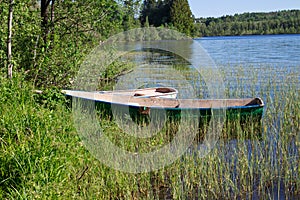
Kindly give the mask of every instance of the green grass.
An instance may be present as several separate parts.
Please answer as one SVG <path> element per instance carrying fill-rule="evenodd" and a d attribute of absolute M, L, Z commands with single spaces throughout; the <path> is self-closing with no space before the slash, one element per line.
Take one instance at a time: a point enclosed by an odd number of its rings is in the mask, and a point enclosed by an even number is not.
<path fill-rule="evenodd" d="M 246 134 L 252 137 L 244 137 L 245 133 L 236 122 L 229 122 L 230 127 L 237 133 L 238 140 L 220 140 L 212 151 L 203 158 L 188 154 L 162 169 L 147 173 L 132 174 L 118 171 L 105 166 L 88 152 L 76 132 L 72 117 L 72 112 L 68 107 L 64 98 L 56 89 L 49 89 L 42 95 L 34 94 L 32 85 L 18 77 L 11 80 L 1 78 L 0 85 L 0 199 L 160 199 L 164 198 L 183 199 L 228 199 L 257 197 L 264 199 L 274 198 L 279 193 L 287 198 L 293 197 L 297 198 L 300 194 L 300 161 L 299 157 L 300 147 L 300 107 L 299 84 L 296 80 L 289 86 L 290 78 L 298 75 L 287 75 L 285 80 L 280 83 L 274 83 L 269 77 L 270 84 L 265 84 L 266 88 L 258 92 L 258 96 L 264 96 L 267 104 L 263 119 L 263 133 L 261 137 L 256 136 L 251 128 L 246 130 Z M 106 132 L 116 143 L 133 151 L 140 143 L 128 137 L 121 137 L 120 130 L 114 122 L 104 118 L 101 122 Z M 159 134 L 150 141 L 142 140 L 142 144 L 149 148 L 164 144 L 169 138 L 163 134 Z M 254 86 L 250 88 L 237 87 L 236 91 L 230 91 L 229 96 L 242 96 L 247 92 L 252 91 L 256 92 Z M 298 157 L 294 157 L 293 151 L 298 153 Z M 242 69 L 240 75 L 234 77 L 244 76 Z"/>

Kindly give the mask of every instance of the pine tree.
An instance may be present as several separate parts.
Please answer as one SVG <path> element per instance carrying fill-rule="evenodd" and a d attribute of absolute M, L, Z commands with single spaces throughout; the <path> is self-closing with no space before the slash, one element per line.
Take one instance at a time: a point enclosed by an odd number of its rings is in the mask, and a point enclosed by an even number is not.
<path fill-rule="evenodd" d="M 172 25 L 179 31 L 188 35 L 193 35 L 194 29 L 194 19 L 187 0 L 173 0 L 170 11 L 170 17 Z"/>
<path fill-rule="evenodd" d="M 144 24 L 146 21 L 146 17 L 148 17 L 149 23 L 152 26 L 158 27 L 162 25 L 164 25 L 170 23 L 170 8 L 172 0 L 144 0 L 141 13 L 140 18 L 141 23 Z"/>

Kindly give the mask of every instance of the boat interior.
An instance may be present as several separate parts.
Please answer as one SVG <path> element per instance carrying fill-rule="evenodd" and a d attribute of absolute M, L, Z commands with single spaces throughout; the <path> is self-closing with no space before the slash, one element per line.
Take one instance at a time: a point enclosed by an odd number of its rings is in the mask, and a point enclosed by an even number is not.
<path fill-rule="evenodd" d="M 229 99 L 182 99 L 160 98 L 153 97 L 145 98 L 139 98 L 138 96 L 126 95 L 120 95 L 113 93 L 99 93 L 78 91 L 68 90 L 63 90 L 64 93 L 69 96 L 91 100 L 115 104 L 121 104 L 133 106 L 153 107 L 172 108 L 214 108 L 231 107 L 254 106 L 264 106 L 262 99 L 258 98 Z"/>

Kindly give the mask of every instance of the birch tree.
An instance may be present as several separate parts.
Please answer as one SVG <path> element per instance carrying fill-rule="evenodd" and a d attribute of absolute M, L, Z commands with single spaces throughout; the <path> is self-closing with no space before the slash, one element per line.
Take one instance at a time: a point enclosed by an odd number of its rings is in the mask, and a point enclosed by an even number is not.
<path fill-rule="evenodd" d="M 13 67 L 12 56 L 12 30 L 13 12 L 13 8 L 14 0 L 9 0 L 9 6 L 8 23 L 8 29 L 7 46 L 7 51 L 8 69 L 8 78 L 12 78 Z"/>

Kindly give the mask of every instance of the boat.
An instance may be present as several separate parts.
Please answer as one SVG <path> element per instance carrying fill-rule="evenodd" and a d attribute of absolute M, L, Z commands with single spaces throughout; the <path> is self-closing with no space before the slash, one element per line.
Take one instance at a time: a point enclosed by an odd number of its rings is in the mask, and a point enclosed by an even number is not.
<path fill-rule="evenodd" d="M 177 89 L 169 87 L 155 87 L 151 88 L 134 89 L 128 90 L 122 90 L 104 91 L 95 91 L 95 93 L 105 94 L 122 95 L 139 97 L 150 98 L 148 97 L 167 98 L 177 98 L 178 91 L 177 90 Z"/>
<path fill-rule="evenodd" d="M 199 142 L 203 141 L 204 136 L 207 135 L 208 127 L 212 124 L 215 129 L 217 125 L 211 119 L 222 124 L 222 139 L 239 138 L 239 132 L 234 126 L 240 126 L 245 134 L 243 137 L 249 139 L 253 137 L 261 138 L 262 132 L 261 121 L 265 104 L 261 98 L 257 97 L 253 98 L 231 99 L 183 99 L 151 97 L 147 98 L 142 98 L 138 95 L 123 95 L 118 93 L 108 92 L 92 92 L 68 90 L 64 90 L 65 95 L 72 99 L 71 104 L 75 112 L 79 111 L 79 118 L 82 113 L 92 109 L 92 113 L 97 110 L 97 114 L 102 118 L 119 120 L 127 125 L 131 124 L 125 123 L 129 116 L 134 123 L 141 127 L 149 126 L 149 128 L 154 127 L 158 128 L 164 126 L 169 131 L 167 135 L 173 137 L 180 127 L 194 128 L 198 129 L 197 140 Z"/>
<path fill-rule="evenodd" d="M 164 110 L 172 118 L 180 117 L 183 112 L 188 113 L 196 113 L 196 115 L 205 116 L 211 116 L 213 112 L 224 111 L 226 112 L 226 116 L 232 116 L 236 115 L 243 116 L 254 116 L 260 119 L 263 113 L 264 103 L 262 99 L 258 97 L 252 98 L 230 99 L 187 99 L 165 98 L 159 98 L 163 96 L 153 95 L 158 92 L 148 93 L 143 90 L 138 90 L 138 92 L 124 92 L 120 91 L 116 92 L 92 92 L 69 90 L 63 90 L 63 92 L 67 97 L 95 102 L 97 108 L 100 109 L 109 110 L 113 107 L 125 108 L 129 107 L 131 117 L 132 116 L 149 116 L 152 112 Z M 139 98 L 142 97 L 149 97 L 147 98 Z"/>

